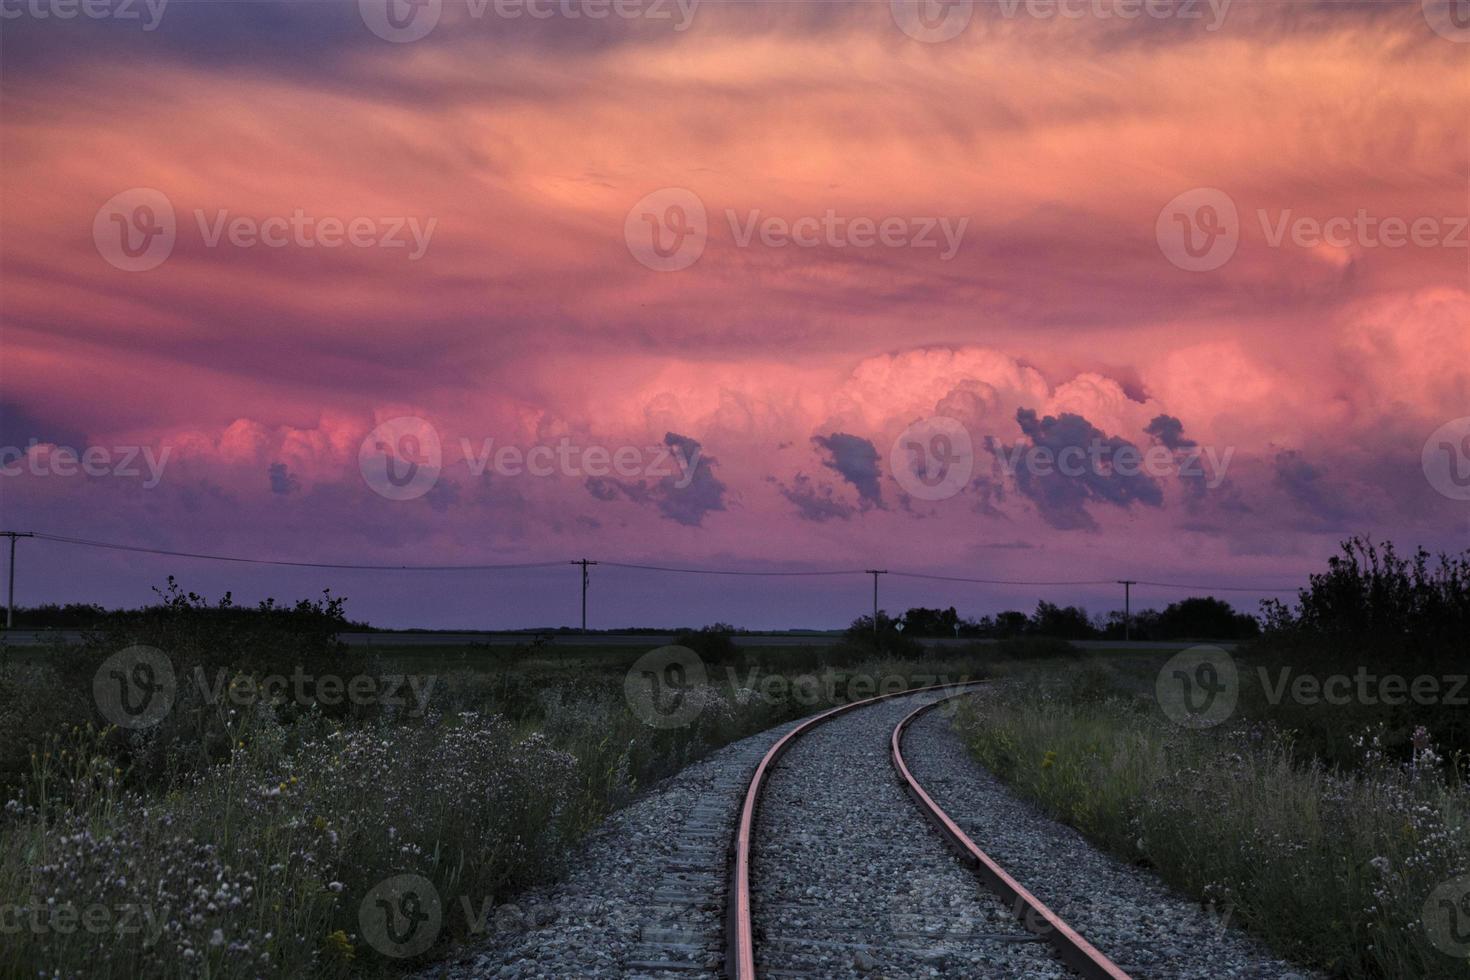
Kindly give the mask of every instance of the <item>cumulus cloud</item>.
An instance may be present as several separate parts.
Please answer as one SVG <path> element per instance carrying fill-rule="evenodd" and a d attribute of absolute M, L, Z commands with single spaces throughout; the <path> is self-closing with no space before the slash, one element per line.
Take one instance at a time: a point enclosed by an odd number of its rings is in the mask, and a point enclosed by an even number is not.
<path fill-rule="evenodd" d="M 1171 450 L 1195 448 L 1197 443 L 1183 436 L 1184 428 L 1181 420 L 1170 415 L 1160 414 L 1151 421 L 1144 431 L 1162 445 Z"/>
<path fill-rule="evenodd" d="M 848 483 L 856 489 L 863 507 L 882 506 L 878 452 L 870 440 L 847 433 L 835 432 L 827 436 L 814 436 L 811 441 L 828 455 L 822 464 L 837 473 Z"/>
<path fill-rule="evenodd" d="M 789 486 L 775 480 L 782 495 L 796 507 L 798 516 L 804 520 L 819 523 L 834 519 L 850 519 L 857 510 L 855 506 L 834 496 L 833 488 L 829 485 L 815 483 L 806 474 L 798 473 Z"/>
<path fill-rule="evenodd" d="M 1089 504 L 1112 505 L 1126 510 L 1135 502 L 1158 507 L 1164 502 L 1160 484 L 1138 468 L 1141 454 L 1135 445 L 1118 436 L 1109 437 L 1081 416 L 1069 413 L 1039 418 L 1035 410 L 1019 409 L 1015 419 L 1030 443 L 1004 450 L 1017 462 L 1013 467 L 1015 483 L 1019 492 L 1034 502 L 1045 522 L 1060 530 L 1097 530 L 1098 524 L 1087 508 Z"/>
<path fill-rule="evenodd" d="M 669 450 L 666 468 L 673 470 L 654 481 L 621 480 L 607 477 L 589 477 L 583 484 L 593 497 L 604 502 L 614 500 L 620 495 L 637 504 L 654 506 L 662 517 L 687 526 L 701 526 L 708 513 L 726 510 L 727 484 L 713 473 L 718 459 L 705 453 L 700 443 L 693 438 L 669 431 L 662 442 Z"/>
<path fill-rule="evenodd" d="M 290 473 L 286 464 L 281 462 L 274 462 L 269 467 L 268 472 L 271 492 L 278 495 L 287 495 L 300 490 L 300 481 L 295 475 Z"/>

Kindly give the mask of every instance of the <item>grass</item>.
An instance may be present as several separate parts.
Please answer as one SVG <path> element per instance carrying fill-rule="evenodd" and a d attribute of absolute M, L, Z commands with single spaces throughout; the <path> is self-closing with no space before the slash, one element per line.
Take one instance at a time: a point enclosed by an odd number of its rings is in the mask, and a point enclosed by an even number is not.
<path fill-rule="evenodd" d="M 263 652 L 257 645 L 222 656 L 216 637 L 175 632 L 171 651 L 178 674 L 223 665 L 233 683 L 306 664 L 309 672 L 375 676 L 412 672 L 434 679 L 428 703 L 408 710 L 377 705 L 337 708 L 285 699 L 212 702 L 184 684 L 167 719 L 146 731 L 126 732 L 104 726 L 91 699 L 91 678 L 101 657 L 136 637 L 112 637 L 94 647 L 10 660 L 0 670 L 0 719 L 10 719 L 9 801 L 0 814 L 0 914 L 0 977 L 83 976 L 99 978 L 389 975 L 443 956 L 483 931 L 492 909 L 528 886 L 556 878 L 576 843 L 615 806 L 722 744 L 846 699 L 846 680 L 797 686 L 797 676 L 834 669 L 921 685 L 943 671 L 958 679 L 973 663 L 882 661 L 859 649 L 711 650 L 708 686 L 689 693 L 703 708 L 688 725 L 666 729 L 646 725 L 625 700 L 623 679 L 642 650 L 430 648 Z M 428 879 L 445 912 L 437 943 L 407 959 L 392 959 L 365 934 L 358 913 L 381 883 L 403 874 Z M 782 683 L 743 690 L 742 683 L 774 676 Z"/>
<path fill-rule="evenodd" d="M 1151 868 L 1184 893 L 1230 912 L 1231 919 L 1295 961 L 1351 978 L 1470 977 L 1470 963 L 1433 945 L 1421 920 L 1433 890 L 1470 869 L 1470 798 L 1455 765 L 1444 766 L 1430 745 L 1422 745 L 1409 760 L 1393 760 L 1371 734 L 1357 740 L 1357 764 L 1350 770 L 1330 766 L 1295 744 L 1290 730 L 1252 719 L 1199 731 L 1168 722 L 1151 696 L 1158 660 L 1126 658 L 1047 671 L 1045 677 L 1023 670 L 1027 682 L 968 699 L 955 721 L 979 760 L 1023 795 L 1119 856 Z"/>

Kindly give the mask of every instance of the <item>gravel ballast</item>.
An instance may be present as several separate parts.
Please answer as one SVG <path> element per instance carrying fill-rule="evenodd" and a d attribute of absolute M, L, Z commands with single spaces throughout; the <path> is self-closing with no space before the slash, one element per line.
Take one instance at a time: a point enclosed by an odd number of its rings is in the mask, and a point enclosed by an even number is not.
<path fill-rule="evenodd" d="M 1303 980 L 1310 973 L 1279 959 L 1241 931 L 1229 928 L 1228 918 L 1176 894 L 1149 872 L 1125 863 L 1093 847 L 1079 832 L 1040 813 L 975 761 L 951 726 L 948 711 L 938 708 L 920 717 L 907 731 L 902 751 L 913 776 L 979 847 L 1079 933 L 1135 979 L 1224 980 L 1228 978 Z"/>
<path fill-rule="evenodd" d="M 1009 909 L 960 864 L 903 790 L 888 760 L 893 725 L 916 707 L 941 695 L 928 693 L 896 698 L 839 715 L 796 740 L 770 773 L 756 827 L 751 874 L 757 964 L 763 976 L 1057 978 L 1071 976 L 1046 942 L 1026 932 Z M 728 745 L 680 772 L 609 818 L 582 846 L 563 882 L 526 892 L 494 912 L 488 935 L 419 975 L 441 978 L 714 978 L 722 975 L 729 847 L 747 780 L 761 757 L 794 722 Z M 1308 972 L 1284 963 L 1189 900 L 1173 894 L 1151 875 L 1099 852 L 1075 831 L 1042 815 L 974 762 L 940 709 L 916 721 L 905 738 L 904 753 L 916 778 L 983 849 L 1097 947 L 1136 978 L 1262 978 L 1302 980 Z"/>

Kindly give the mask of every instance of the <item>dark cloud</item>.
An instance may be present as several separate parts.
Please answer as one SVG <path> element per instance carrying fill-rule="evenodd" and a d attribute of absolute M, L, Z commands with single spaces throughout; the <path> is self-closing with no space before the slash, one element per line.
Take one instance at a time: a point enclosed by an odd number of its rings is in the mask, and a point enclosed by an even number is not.
<path fill-rule="evenodd" d="M 620 495 L 637 504 L 654 504 L 663 517 L 688 526 L 702 526 L 703 519 L 709 512 L 725 510 L 726 484 L 714 475 L 715 458 L 704 453 L 698 440 L 668 431 L 663 439 L 670 452 L 665 468 L 673 471 L 653 482 L 626 481 L 603 477 L 590 477 L 584 483 L 589 493 L 598 500 L 611 501 Z"/>
<path fill-rule="evenodd" d="M 289 472 L 287 465 L 282 462 L 275 462 L 269 465 L 268 471 L 271 493 L 281 495 L 287 495 L 300 490 L 300 483 L 297 477 Z"/>
<path fill-rule="evenodd" d="M 1062 530 L 1095 530 L 1098 526 L 1088 510 L 1088 504 L 1108 504 L 1126 509 L 1136 502 L 1161 507 L 1163 500 L 1161 485 L 1141 470 L 1142 451 L 1122 437 L 1109 437 L 1081 416 L 1070 413 L 1039 418 L 1034 410 L 1018 409 L 1016 422 L 1032 444 L 1006 450 L 1015 459 L 1014 476 L 1019 492 L 1033 501 L 1048 524 Z"/>
<path fill-rule="evenodd" d="M 798 516 L 805 520 L 819 523 L 834 519 L 848 519 L 858 510 L 855 506 L 834 497 L 832 486 L 825 484 L 817 484 L 804 474 L 798 473 L 790 486 L 774 480 L 783 496 L 797 507 Z"/>
<path fill-rule="evenodd" d="M 864 507 L 882 504 L 879 478 L 878 453 L 872 442 L 861 437 L 845 433 L 833 433 L 828 436 L 814 436 L 812 442 L 829 454 L 822 464 L 840 475 L 857 490 Z"/>
<path fill-rule="evenodd" d="M 37 417 L 15 402 L 0 401 L 0 447 L 26 449 L 32 441 L 70 447 L 80 453 L 87 446 L 87 439 L 85 435 L 66 426 Z"/>
<path fill-rule="evenodd" d="M 459 485 L 454 481 L 441 478 L 424 495 L 425 500 L 435 512 L 442 513 L 460 502 L 460 492 Z"/>
<path fill-rule="evenodd" d="M 1341 489 L 1329 481 L 1324 470 L 1308 462 L 1298 450 L 1285 450 L 1277 453 L 1274 462 L 1274 484 L 1311 515 L 1322 530 L 1341 529 L 1350 522 L 1352 510 L 1343 498 Z"/>
<path fill-rule="evenodd" d="M 583 484 L 595 499 L 606 502 L 616 499 L 619 493 L 620 487 L 617 481 L 604 477 L 588 477 Z"/>
<path fill-rule="evenodd" d="M 714 457 L 703 454 L 701 444 L 694 439 L 671 432 L 665 434 L 664 442 L 676 457 L 678 471 L 659 480 L 657 485 L 658 509 L 663 516 L 685 525 L 700 526 L 706 513 L 725 510 L 726 485 L 714 475 L 713 468 L 717 461 Z"/>
<path fill-rule="evenodd" d="M 1198 443 L 1183 436 L 1184 427 L 1182 421 L 1176 417 L 1164 414 L 1160 414 L 1151 421 L 1144 431 L 1159 443 L 1171 450 L 1194 448 Z"/>

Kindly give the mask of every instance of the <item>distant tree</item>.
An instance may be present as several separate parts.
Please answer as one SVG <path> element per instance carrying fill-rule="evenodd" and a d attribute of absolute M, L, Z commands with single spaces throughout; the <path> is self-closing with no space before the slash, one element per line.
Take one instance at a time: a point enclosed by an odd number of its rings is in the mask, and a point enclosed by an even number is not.
<path fill-rule="evenodd" d="M 1249 638 L 1259 633 L 1260 625 L 1254 616 L 1238 613 L 1226 602 L 1210 597 L 1193 597 L 1169 605 L 1162 613 L 1157 614 L 1156 638 L 1163 640 L 1192 639 L 1209 639 L 1232 640 Z"/>
<path fill-rule="evenodd" d="M 1010 610 L 999 613 L 995 618 L 993 636 L 1000 639 L 1021 636 L 1027 631 L 1031 619 L 1023 612 Z"/>
<path fill-rule="evenodd" d="M 923 651 L 923 645 L 907 634 L 907 625 L 902 632 L 897 627 L 898 621 L 882 610 L 878 610 L 877 646 L 884 654 L 915 655 Z M 861 616 L 853 621 L 845 632 L 845 641 L 852 645 L 871 649 L 874 645 L 875 635 L 872 616 Z"/>
<path fill-rule="evenodd" d="M 1034 635 L 1073 640 L 1094 638 L 1097 634 L 1084 608 L 1073 606 L 1061 607 L 1043 600 L 1039 602 L 1035 613 L 1031 618 L 1027 631 Z"/>
<path fill-rule="evenodd" d="M 955 628 L 961 621 L 954 606 L 942 610 L 920 607 L 911 608 L 903 615 L 906 635 L 925 637 L 951 637 L 957 634 Z"/>

